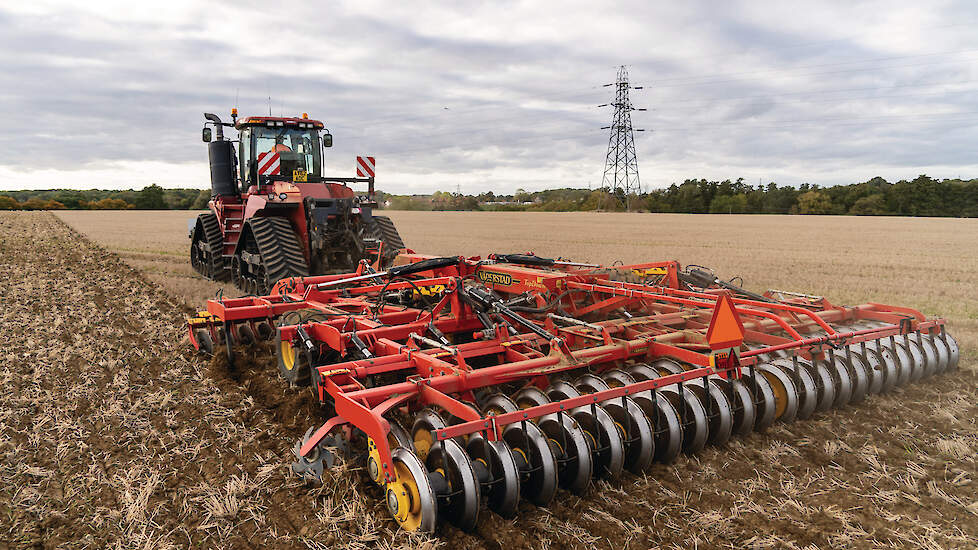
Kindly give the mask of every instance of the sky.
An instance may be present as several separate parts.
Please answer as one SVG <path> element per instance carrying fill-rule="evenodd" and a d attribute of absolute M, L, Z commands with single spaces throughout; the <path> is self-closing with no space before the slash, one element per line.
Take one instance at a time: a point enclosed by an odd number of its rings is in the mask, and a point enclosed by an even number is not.
<path fill-rule="evenodd" d="M 394 193 L 429 193 L 437 190 L 510 193 L 519 188 L 601 187 L 612 111 L 608 108 L 617 67 L 625 64 L 632 84 L 631 103 L 648 111 L 632 111 L 639 168 L 643 190 L 661 188 L 688 178 L 743 179 L 750 183 L 837 185 L 883 177 L 892 181 L 924 174 L 940 178 L 978 178 L 978 34 L 978 3 L 937 1 L 793 2 L 784 1 L 588 2 L 220 2 L 51 2 L 0 2 L 0 143 L 0 190 L 66 188 L 208 187 L 207 155 L 200 136 L 205 110 L 227 118 L 235 105 L 241 114 L 300 115 L 323 120 L 335 138 L 325 160 L 327 175 L 353 176 L 357 154 L 377 157 L 377 188 Z"/>

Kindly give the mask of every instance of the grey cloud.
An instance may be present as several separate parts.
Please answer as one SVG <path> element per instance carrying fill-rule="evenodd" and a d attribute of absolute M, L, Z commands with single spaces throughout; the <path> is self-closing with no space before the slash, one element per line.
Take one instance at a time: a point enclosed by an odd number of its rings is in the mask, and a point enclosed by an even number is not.
<path fill-rule="evenodd" d="M 516 4 L 500 6 L 498 21 L 479 12 L 475 23 L 462 20 L 484 4 L 438 9 L 435 17 L 405 23 L 393 10 L 360 10 L 356 4 L 306 5 L 283 15 L 267 15 L 264 4 L 241 8 L 238 3 L 186 14 L 176 23 L 161 23 L 152 18 L 111 21 L 94 6 L 86 11 L 69 3 L 51 15 L 27 16 L 0 9 L 0 65 L 6 80 L 0 87 L 0 107 L 8 128 L 0 136 L 0 167 L 26 173 L 50 167 L 73 172 L 71 186 L 99 186 L 85 177 L 86 167 L 119 161 L 205 162 L 199 135 L 202 111 L 228 112 L 236 97 L 242 114 L 267 112 L 267 95 L 272 95 L 272 112 L 306 113 L 325 120 L 337 140 L 327 162 L 332 170 L 347 170 L 356 154 L 377 154 L 380 186 L 390 191 L 432 191 L 450 181 L 470 191 L 598 184 L 603 167 L 610 111 L 595 106 L 608 101 L 616 64 L 628 63 L 633 79 L 647 87 L 632 99 L 651 111 L 634 113 L 635 125 L 651 130 L 636 137 L 644 184 L 667 187 L 679 173 L 688 177 L 747 178 L 783 170 L 787 183 L 843 183 L 869 178 L 866 167 L 887 167 L 887 177 L 912 177 L 928 166 L 973 168 L 974 120 L 978 120 L 978 55 L 957 23 L 978 15 L 969 3 L 935 9 L 939 41 L 910 51 L 880 47 L 859 12 L 838 8 L 829 20 L 813 18 L 810 29 L 799 31 L 792 21 L 755 21 L 743 7 L 757 4 L 693 3 L 674 6 L 632 5 L 627 16 L 560 7 L 542 32 L 527 32 L 518 24 L 499 22 L 526 7 Z M 144 174 L 134 187 L 156 181 L 168 185 L 167 174 Z M 67 29 L 51 20 L 90 23 Z M 201 170 L 199 185 L 206 185 L 206 171 Z M 904 31 L 919 24 L 907 19 Z"/>

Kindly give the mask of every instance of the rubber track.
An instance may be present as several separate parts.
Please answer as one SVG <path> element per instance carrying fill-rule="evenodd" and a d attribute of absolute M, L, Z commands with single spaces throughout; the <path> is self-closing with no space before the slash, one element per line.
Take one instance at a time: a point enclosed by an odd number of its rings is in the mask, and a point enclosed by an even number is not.
<path fill-rule="evenodd" d="M 373 220 L 377 228 L 384 243 L 386 249 L 400 250 L 406 248 L 394 224 L 389 217 L 383 216 L 373 216 Z"/>
<path fill-rule="evenodd" d="M 309 272 L 302 248 L 288 220 L 284 218 L 271 217 L 267 218 L 253 218 L 248 221 L 259 250 L 265 272 L 265 287 L 260 289 L 261 294 L 267 293 L 276 282 L 283 278 L 308 276 Z"/>
<path fill-rule="evenodd" d="M 211 260 L 211 278 L 218 281 L 225 281 L 230 279 L 230 270 L 227 262 L 223 256 L 223 251 L 224 247 L 223 236 L 217 216 L 212 213 L 207 213 L 199 216 L 203 230 L 204 237 L 210 248 Z"/>

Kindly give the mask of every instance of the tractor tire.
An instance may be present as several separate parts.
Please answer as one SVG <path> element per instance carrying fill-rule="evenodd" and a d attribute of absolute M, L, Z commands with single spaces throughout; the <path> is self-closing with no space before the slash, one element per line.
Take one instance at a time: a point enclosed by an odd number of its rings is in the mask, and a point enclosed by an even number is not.
<path fill-rule="evenodd" d="M 205 213 L 198 216 L 197 223 L 193 234 L 190 254 L 191 264 L 195 270 L 206 278 L 218 281 L 226 281 L 230 279 L 230 270 L 227 262 L 223 256 L 223 236 L 217 216 L 212 213 Z"/>
<path fill-rule="evenodd" d="M 394 259 L 401 251 L 406 248 L 394 224 L 389 217 L 383 216 L 373 216 L 368 229 L 368 236 L 380 239 L 383 244 L 383 257 L 381 261 L 381 268 L 385 269 L 391 265 Z"/>
<path fill-rule="evenodd" d="M 242 233 L 245 238 L 244 247 L 248 252 L 259 255 L 261 262 L 260 270 L 245 277 L 235 276 L 236 281 L 244 291 L 265 296 L 279 280 L 291 277 L 305 277 L 309 275 L 308 267 L 301 244 L 287 219 L 278 217 L 267 217 L 265 218 L 252 218 L 245 223 L 246 231 Z M 242 247 L 239 246 L 238 256 Z M 241 265 L 240 260 L 236 265 Z"/>

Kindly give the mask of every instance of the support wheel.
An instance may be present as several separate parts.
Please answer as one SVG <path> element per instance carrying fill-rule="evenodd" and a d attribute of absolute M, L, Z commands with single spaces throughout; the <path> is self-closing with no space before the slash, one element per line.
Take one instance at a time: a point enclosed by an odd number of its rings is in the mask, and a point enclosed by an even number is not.
<path fill-rule="evenodd" d="M 308 353 L 296 348 L 291 341 L 282 340 L 280 331 L 276 331 L 275 341 L 275 345 L 277 352 L 278 364 L 280 373 L 291 385 L 300 386 L 307 386 L 310 382 L 310 370 L 312 361 Z"/>
<path fill-rule="evenodd" d="M 397 523 L 407 531 L 434 532 L 437 523 L 438 509 L 436 500 L 424 466 L 418 457 L 408 449 L 401 447 L 393 450 L 392 455 L 395 480 L 386 485 L 386 500 L 388 508 Z"/>

